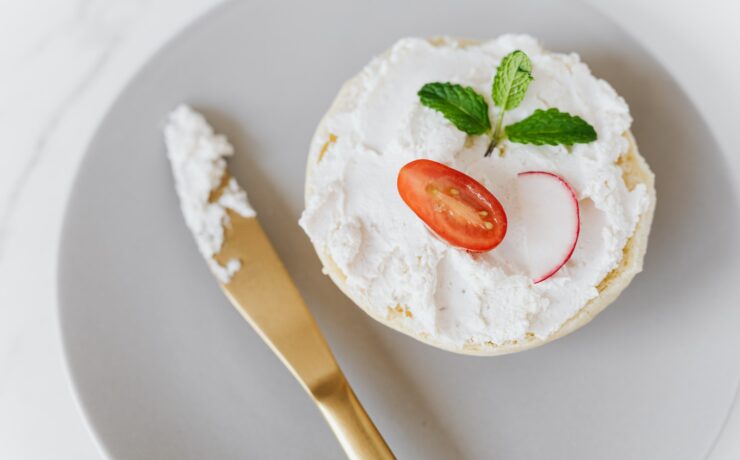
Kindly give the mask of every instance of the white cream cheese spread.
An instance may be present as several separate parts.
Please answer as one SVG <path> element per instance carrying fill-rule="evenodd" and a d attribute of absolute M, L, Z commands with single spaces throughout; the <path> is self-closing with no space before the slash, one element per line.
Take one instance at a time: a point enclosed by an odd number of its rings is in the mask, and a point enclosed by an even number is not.
<path fill-rule="evenodd" d="M 624 248 L 651 199 L 642 184 L 629 191 L 615 162 L 630 147 L 626 135 L 632 122 L 627 104 L 608 83 L 595 77 L 577 55 L 545 52 L 535 39 L 525 35 L 507 35 L 491 41 L 464 47 L 447 44 L 436 46 L 423 39 L 402 39 L 386 54 L 373 60 L 350 85 L 349 94 L 327 117 L 312 141 L 309 159 L 311 174 L 307 204 L 300 223 L 318 250 L 331 257 L 347 278 L 343 283 L 352 297 L 377 316 L 387 317 L 393 308 L 408 311 L 404 320 L 410 331 L 431 336 L 439 343 L 454 345 L 491 342 L 499 344 L 533 335 L 545 340 L 598 294 L 597 286 L 620 263 Z M 505 124 L 519 121 L 539 109 L 556 108 L 581 117 L 597 129 L 598 141 L 570 146 L 534 146 L 502 141 L 490 157 L 483 157 L 489 140 L 486 136 L 469 137 L 449 123 L 442 115 L 421 105 L 416 92 L 427 82 L 447 81 L 472 87 L 489 101 L 492 118 L 499 113 L 490 100 L 491 81 L 500 60 L 516 48 L 526 52 L 532 61 L 534 79 L 521 105 L 506 114 Z M 508 216 L 509 228 L 503 243 L 489 253 L 473 254 L 452 247 L 435 237 L 401 199 L 396 188 L 397 171 L 407 162 L 424 157 L 458 169 L 483 184 L 500 200 Z M 553 172 L 565 178 L 575 190 L 580 204 L 581 233 L 573 256 L 553 277 L 535 285 L 522 268 L 527 257 L 526 233 L 521 227 L 516 185 L 517 173 L 533 170 Z"/>
<path fill-rule="evenodd" d="M 248 202 L 246 193 L 232 177 L 228 180 L 215 201 L 211 199 L 213 191 L 219 188 L 226 172 L 226 157 L 233 155 L 234 149 L 224 136 L 216 134 L 203 116 L 186 105 L 180 105 L 169 115 L 164 131 L 167 154 L 171 164 L 175 182 L 175 186 L 186 223 L 194 236 L 199 249 L 215 276 L 223 283 L 227 283 L 242 265 L 235 259 L 229 260 L 224 267 L 213 258 L 221 250 L 224 237 L 224 225 L 228 223 L 229 218 L 227 209 L 246 217 L 251 217 L 257 215 Z"/>

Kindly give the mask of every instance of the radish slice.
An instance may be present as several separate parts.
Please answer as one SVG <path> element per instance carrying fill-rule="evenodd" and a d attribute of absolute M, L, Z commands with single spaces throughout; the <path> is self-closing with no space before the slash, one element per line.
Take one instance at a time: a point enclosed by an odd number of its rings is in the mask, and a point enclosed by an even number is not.
<path fill-rule="evenodd" d="M 526 233 L 527 256 L 526 267 L 535 284 L 550 278 L 568 261 L 574 252 L 580 231 L 580 217 L 578 200 L 572 187 L 561 177 L 553 173 L 540 171 L 529 171 L 518 174 L 518 195 L 522 218 L 523 229 Z"/>

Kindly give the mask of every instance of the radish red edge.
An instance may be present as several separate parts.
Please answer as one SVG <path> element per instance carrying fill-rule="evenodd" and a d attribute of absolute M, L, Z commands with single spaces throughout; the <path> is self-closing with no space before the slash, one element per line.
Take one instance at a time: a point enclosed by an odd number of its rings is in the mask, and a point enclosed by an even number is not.
<path fill-rule="evenodd" d="M 565 258 L 555 267 L 544 275 L 532 280 L 535 285 L 548 279 L 558 272 L 570 259 L 575 250 L 580 233 L 581 222 L 580 221 L 580 206 L 575 192 L 568 182 L 560 176 L 554 173 L 545 171 L 526 171 L 518 174 L 518 176 L 533 175 L 546 175 L 556 179 L 567 189 L 571 196 L 573 201 L 575 210 L 576 228 L 575 236 Z"/>

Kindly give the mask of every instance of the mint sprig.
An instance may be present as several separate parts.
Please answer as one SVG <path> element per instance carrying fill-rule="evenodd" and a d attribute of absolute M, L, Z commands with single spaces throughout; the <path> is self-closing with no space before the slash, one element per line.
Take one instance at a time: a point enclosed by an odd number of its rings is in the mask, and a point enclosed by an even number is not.
<path fill-rule="evenodd" d="M 494 130 L 489 119 L 488 105 L 485 99 L 472 88 L 453 83 L 439 82 L 425 84 L 418 93 L 422 105 L 438 111 L 459 129 L 470 135 L 488 135 L 491 140 L 484 156 L 489 156 L 497 144 L 505 134 L 511 142 L 539 145 L 571 145 L 575 143 L 588 143 L 596 140 L 597 134 L 593 127 L 580 117 L 566 113 L 554 108 L 546 110 L 537 109 L 535 113 L 521 121 L 502 128 L 505 112 L 516 108 L 523 101 L 530 83 L 533 79 L 531 61 L 524 51 L 516 50 L 504 57 L 498 67 L 492 82 L 491 99 L 499 111 Z"/>
<path fill-rule="evenodd" d="M 509 125 L 505 128 L 508 139 L 513 142 L 538 145 L 572 145 L 576 143 L 588 143 L 597 140 L 597 134 L 594 128 L 580 117 L 563 112 L 555 108 L 545 110 L 538 109 L 530 116 L 516 123 Z"/>
<path fill-rule="evenodd" d="M 492 86 L 492 98 L 494 102 L 500 109 L 492 139 L 486 154 L 488 156 L 500 139 L 502 126 L 505 112 L 515 108 L 519 105 L 524 98 L 529 85 L 533 79 L 532 72 L 532 65 L 528 56 L 520 50 L 516 50 L 503 58 L 497 69 Z"/>
<path fill-rule="evenodd" d="M 417 92 L 422 104 L 439 112 L 459 129 L 464 132 L 471 135 L 479 135 L 487 133 L 491 130 L 487 101 L 472 88 L 450 83 L 427 83 Z"/>

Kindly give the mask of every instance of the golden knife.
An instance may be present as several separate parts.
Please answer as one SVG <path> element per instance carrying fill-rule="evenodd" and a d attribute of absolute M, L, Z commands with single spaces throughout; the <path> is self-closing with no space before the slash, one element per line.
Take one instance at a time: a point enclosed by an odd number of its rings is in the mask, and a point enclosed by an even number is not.
<path fill-rule="evenodd" d="M 256 217 L 243 217 L 229 210 L 230 224 L 224 227 L 224 242 L 219 253 L 214 256 L 215 260 L 223 265 L 234 259 L 241 261 L 241 267 L 227 284 L 220 284 L 223 290 L 236 308 L 287 367 L 315 402 L 350 459 L 395 459 L 391 451 L 358 400 L 337 363 L 316 323 L 259 223 Z"/>

